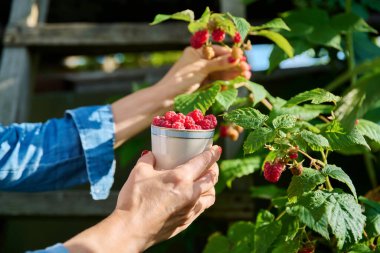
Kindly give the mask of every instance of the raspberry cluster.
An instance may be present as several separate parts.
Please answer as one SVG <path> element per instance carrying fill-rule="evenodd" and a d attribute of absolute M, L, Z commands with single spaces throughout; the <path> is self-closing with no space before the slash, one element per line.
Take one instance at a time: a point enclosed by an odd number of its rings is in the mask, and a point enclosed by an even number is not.
<path fill-rule="evenodd" d="M 185 116 L 184 114 L 171 111 L 166 112 L 164 116 L 157 116 L 153 118 L 152 125 L 162 127 L 176 129 L 201 130 L 205 130 L 214 129 L 217 124 L 217 120 L 215 116 L 211 114 L 207 115 L 203 115 L 203 114 L 199 109 L 195 109 L 195 110 L 189 113 Z"/>

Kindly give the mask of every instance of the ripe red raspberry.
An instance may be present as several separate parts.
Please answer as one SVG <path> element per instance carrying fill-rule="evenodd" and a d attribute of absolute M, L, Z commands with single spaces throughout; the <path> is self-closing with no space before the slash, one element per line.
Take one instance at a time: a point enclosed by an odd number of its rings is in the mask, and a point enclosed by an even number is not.
<path fill-rule="evenodd" d="M 199 121 L 199 125 L 203 128 L 202 129 L 206 130 L 211 129 L 213 129 L 213 124 L 210 120 L 206 119 L 203 119 L 200 123 Z"/>
<path fill-rule="evenodd" d="M 208 114 L 210 115 L 207 115 L 203 118 L 210 120 L 212 124 L 212 128 L 215 128 L 217 124 L 217 120 L 215 116 L 212 114 Z"/>
<path fill-rule="evenodd" d="M 179 113 L 177 114 L 172 117 L 172 121 L 173 123 L 176 122 L 181 122 L 183 125 L 185 122 L 185 118 L 187 117 L 183 114 L 181 113 Z"/>
<path fill-rule="evenodd" d="M 298 158 L 298 153 L 297 152 L 293 152 L 288 154 L 290 159 L 294 160 Z"/>
<path fill-rule="evenodd" d="M 240 33 L 238 32 L 236 32 L 234 37 L 233 38 L 233 42 L 237 44 L 240 43 L 242 38 L 241 37 Z"/>
<path fill-rule="evenodd" d="M 185 128 L 184 124 L 178 121 L 176 123 L 175 121 L 172 125 L 172 128 L 175 129 L 185 129 Z"/>
<path fill-rule="evenodd" d="M 216 42 L 222 42 L 225 38 L 225 33 L 222 29 L 219 28 L 215 29 L 212 33 L 212 39 Z"/>
<path fill-rule="evenodd" d="M 264 166 L 264 178 L 268 181 L 272 183 L 277 183 L 279 180 L 282 173 L 284 169 L 284 165 L 283 164 L 278 162 L 276 163 L 270 164 L 266 164 L 269 162 L 266 162 Z"/>
<path fill-rule="evenodd" d="M 312 246 L 306 246 L 298 250 L 298 253 L 313 253 L 315 252 L 315 248 Z"/>
<path fill-rule="evenodd" d="M 162 126 L 163 123 L 165 119 L 163 117 L 157 116 L 155 117 L 154 117 L 152 121 L 152 125 L 157 126 Z"/>
<path fill-rule="evenodd" d="M 186 129 L 193 130 L 202 130 L 202 127 L 198 125 L 194 124 L 195 125 L 191 125 Z"/>
<path fill-rule="evenodd" d="M 172 128 L 172 122 L 167 120 L 164 120 L 161 125 L 161 127 L 170 128 Z"/>
<path fill-rule="evenodd" d="M 167 112 L 166 112 L 164 117 L 166 118 L 164 119 L 172 122 L 174 122 L 173 119 L 173 117 L 177 114 L 173 111 L 169 111 Z"/>
<path fill-rule="evenodd" d="M 199 124 L 199 122 L 203 120 L 204 116 L 202 112 L 198 109 L 195 109 L 195 110 L 187 114 L 187 116 L 188 116 L 192 117 L 195 122 L 195 123 Z"/>
<path fill-rule="evenodd" d="M 223 125 L 222 126 L 221 125 L 219 129 L 220 133 L 220 137 L 224 138 L 227 137 L 228 133 L 228 130 L 229 126 Z"/>
<path fill-rule="evenodd" d="M 188 128 L 192 125 L 195 125 L 195 122 L 192 117 L 188 116 L 185 117 L 185 121 L 184 125 L 186 129 L 190 129 Z"/>
<path fill-rule="evenodd" d="M 201 30 L 194 33 L 190 40 L 190 43 L 192 47 L 196 49 L 200 48 L 207 42 L 209 35 L 208 31 L 206 28 L 205 30 Z"/>

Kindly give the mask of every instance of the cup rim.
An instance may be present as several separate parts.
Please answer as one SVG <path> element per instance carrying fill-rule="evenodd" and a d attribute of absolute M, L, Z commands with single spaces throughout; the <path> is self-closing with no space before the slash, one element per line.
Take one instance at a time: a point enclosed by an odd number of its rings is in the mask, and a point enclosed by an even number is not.
<path fill-rule="evenodd" d="M 188 139 L 208 139 L 213 138 L 214 134 L 214 129 L 202 130 L 180 129 L 176 129 L 161 127 L 151 125 L 151 134 L 153 135 L 167 137 L 179 138 Z"/>

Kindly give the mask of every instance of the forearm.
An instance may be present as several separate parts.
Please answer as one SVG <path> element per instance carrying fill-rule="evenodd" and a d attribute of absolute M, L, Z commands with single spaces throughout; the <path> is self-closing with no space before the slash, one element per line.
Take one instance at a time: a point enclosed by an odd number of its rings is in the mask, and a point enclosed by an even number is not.
<path fill-rule="evenodd" d="M 81 253 L 96 253 L 107 252 L 111 253 L 115 252 L 120 253 L 139 253 L 146 249 L 146 240 L 137 236 L 139 230 L 138 227 L 127 223 L 129 221 L 133 222 L 133 217 L 128 218 L 129 215 L 125 213 L 120 213 L 116 211 L 96 225 L 86 230 L 65 242 L 64 245 L 70 252 Z"/>
<path fill-rule="evenodd" d="M 173 105 L 174 97 L 173 95 L 161 88 L 159 84 L 158 84 L 148 88 L 138 91 L 117 101 L 112 104 L 112 110 L 114 118 L 115 128 L 115 148 L 119 146 L 123 143 L 149 126 L 153 117 L 171 109 Z"/>

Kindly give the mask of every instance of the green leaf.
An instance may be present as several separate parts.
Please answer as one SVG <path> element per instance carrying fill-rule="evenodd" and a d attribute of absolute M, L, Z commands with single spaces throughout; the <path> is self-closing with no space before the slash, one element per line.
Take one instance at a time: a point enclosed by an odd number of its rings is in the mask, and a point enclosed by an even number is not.
<path fill-rule="evenodd" d="M 236 27 L 237 30 L 240 34 L 243 42 L 245 40 L 246 36 L 247 36 L 251 26 L 245 19 L 240 17 L 236 17 L 228 13 L 227 15 L 231 18 Z"/>
<path fill-rule="evenodd" d="M 264 253 L 268 252 L 268 250 L 279 235 L 281 231 L 281 222 L 279 221 L 272 221 L 274 222 L 266 223 L 258 227 L 256 227 L 254 238 L 254 253 Z"/>
<path fill-rule="evenodd" d="M 351 195 L 338 190 L 332 192 L 317 190 L 318 191 L 309 192 L 299 197 L 297 204 L 287 209 L 288 213 L 299 217 L 301 221 L 314 230 L 319 233 L 327 239 L 329 238 L 327 224 L 330 226 L 332 232 L 338 240 L 337 248 L 342 249 L 344 245 L 349 245 L 354 243 L 361 239 L 364 228 L 365 218 L 361 211 L 361 206 L 357 203 L 355 198 Z"/>
<path fill-rule="evenodd" d="M 334 28 L 339 31 L 348 31 L 352 29 L 359 32 L 368 32 L 377 33 L 377 31 L 366 23 L 363 19 L 353 13 L 349 12 L 351 13 L 343 13 L 336 15 L 331 19 L 331 23 Z"/>
<path fill-rule="evenodd" d="M 253 106 L 254 106 L 260 102 L 262 100 L 268 95 L 268 91 L 261 85 L 250 81 L 248 81 L 246 85 L 246 88 L 250 91 L 253 96 Z"/>
<path fill-rule="evenodd" d="M 273 140 L 275 136 L 275 132 L 272 128 L 262 127 L 255 130 L 249 134 L 246 140 L 243 145 L 244 153 L 247 154 L 253 153 L 262 148 L 263 148 L 266 143 L 273 141 Z"/>
<path fill-rule="evenodd" d="M 213 13 L 210 19 L 215 22 L 216 26 L 220 28 L 226 32 L 228 34 L 233 37 L 234 36 L 236 32 L 236 28 L 234 23 L 227 14 L 215 13 Z"/>
<path fill-rule="evenodd" d="M 286 191 L 282 188 L 276 187 L 278 186 L 271 184 L 273 185 L 265 185 L 261 186 L 253 187 L 250 188 L 251 197 L 254 198 L 266 199 L 270 200 L 274 198 L 286 195 Z"/>
<path fill-rule="evenodd" d="M 223 118 L 227 121 L 232 122 L 246 129 L 255 129 L 261 126 L 268 118 L 269 117 L 263 114 L 259 111 L 253 108 L 249 107 L 245 108 L 243 108 L 232 111 L 228 113 L 224 114 Z"/>
<path fill-rule="evenodd" d="M 367 231 L 369 237 L 371 238 L 376 237 L 380 235 L 380 204 L 377 202 L 375 202 L 363 197 L 359 197 L 360 201 L 364 204 L 365 210 L 364 214 L 367 218 L 366 223 L 366 233 Z"/>
<path fill-rule="evenodd" d="M 361 2 L 365 5 L 373 9 L 374 10 L 379 11 L 380 13 L 380 2 L 377 0 L 362 0 Z"/>
<path fill-rule="evenodd" d="M 311 101 L 312 104 L 319 104 L 327 102 L 332 102 L 336 103 L 341 98 L 338 96 L 336 96 L 329 92 L 325 90 L 320 88 L 317 88 L 312 90 L 301 93 L 291 98 L 285 105 L 285 107 L 290 107 L 306 101 Z"/>
<path fill-rule="evenodd" d="M 253 241 L 255 229 L 255 225 L 251 222 L 240 221 L 235 223 L 230 226 L 227 233 L 228 237 L 232 243 L 236 245 L 242 243 L 250 243 Z"/>
<path fill-rule="evenodd" d="M 276 18 L 262 25 L 258 26 L 253 26 L 251 27 L 251 31 L 255 31 L 265 29 L 281 29 L 289 31 L 291 30 L 281 18 Z"/>
<path fill-rule="evenodd" d="M 346 253 L 373 253 L 373 252 L 366 244 L 362 243 L 361 244 L 357 244 L 350 248 L 348 252 Z"/>
<path fill-rule="evenodd" d="M 300 248 L 300 244 L 298 240 L 291 241 L 281 240 L 278 243 L 274 244 L 273 249 L 269 252 L 274 253 L 297 253 L 299 248 Z"/>
<path fill-rule="evenodd" d="M 301 138 L 305 141 L 306 141 L 310 148 L 315 151 L 321 151 L 325 149 L 329 149 L 330 147 L 329 141 L 323 135 L 317 134 L 314 133 L 307 130 L 302 130 L 300 134 Z"/>
<path fill-rule="evenodd" d="M 323 175 L 327 176 L 344 183 L 347 185 L 357 200 L 357 198 L 356 190 L 350 178 L 341 168 L 334 165 L 327 164 L 321 171 Z"/>
<path fill-rule="evenodd" d="M 153 22 L 150 23 L 150 25 L 155 25 L 164 21 L 171 19 L 180 20 L 188 22 L 192 22 L 194 19 L 194 12 L 191 10 L 183 10 L 185 11 L 178 12 L 171 15 L 161 14 L 156 15 Z"/>
<path fill-rule="evenodd" d="M 336 118 L 341 122 L 343 127 L 348 130 L 353 128 L 355 120 L 360 118 L 375 104 L 380 100 L 380 91 L 379 87 L 380 79 L 380 72 L 375 72 L 359 79 L 356 83 L 356 85 L 349 89 L 347 93 L 343 97 L 338 106 L 335 112 Z"/>
<path fill-rule="evenodd" d="M 238 94 L 238 90 L 236 89 L 229 89 L 218 93 L 216 97 L 216 101 L 222 106 L 225 111 L 227 111 L 232 104 L 233 104 L 236 99 Z"/>
<path fill-rule="evenodd" d="M 281 107 L 273 107 L 273 109 L 270 113 L 269 117 L 269 121 L 280 115 L 286 114 L 290 114 L 295 116 L 298 119 L 302 121 L 308 121 L 318 117 L 321 114 L 330 114 L 333 110 L 334 107 L 330 105 L 309 105 L 307 104 L 303 106 Z"/>
<path fill-rule="evenodd" d="M 260 157 L 256 156 L 257 157 L 251 157 L 242 159 L 238 159 L 224 160 L 221 162 L 220 169 L 220 176 L 223 182 L 224 181 L 230 185 L 233 180 L 240 177 L 254 173 L 256 171 L 261 169 L 261 164 L 262 160 Z"/>
<path fill-rule="evenodd" d="M 352 130 L 348 132 L 342 128 L 342 127 L 338 121 L 333 121 L 325 126 L 322 130 L 322 134 L 328 141 L 332 150 L 339 150 L 348 149 L 356 145 L 360 145 L 370 149 L 364 137 L 360 133 L 357 128 L 353 128 Z"/>
<path fill-rule="evenodd" d="M 360 119 L 358 124 L 357 127 L 358 130 L 361 135 L 365 136 L 379 144 L 380 144 L 380 125 L 377 124 L 371 121 L 366 120 L 364 119 Z"/>
<path fill-rule="evenodd" d="M 359 32 L 370 32 L 377 33 L 377 31 L 366 23 L 364 19 L 361 18 L 355 14 L 350 12 L 351 13 L 343 13 L 336 15 L 331 19 L 331 23 L 334 29 L 338 31 L 348 31 L 352 29 Z"/>
<path fill-rule="evenodd" d="M 289 58 L 290 56 L 290 58 L 294 56 L 294 50 L 292 46 L 290 44 L 287 39 L 280 34 L 276 32 L 268 30 L 262 30 L 254 32 L 254 35 L 262 36 L 267 38 L 271 40 L 272 41 L 286 53 Z"/>
<path fill-rule="evenodd" d="M 200 30 L 207 29 L 207 26 L 211 16 L 211 12 L 208 6 L 206 8 L 200 19 L 193 21 L 190 22 L 188 26 L 188 30 L 192 33 L 194 33 Z"/>
<path fill-rule="evenodd" d="M 287 191 L 288 191 L 288 196 L 289 198 L 298 197 L 302 195 L 303 193 L 308 192 L 312 190 L 317 186 L 325 182 L 325 176 L 319 171 L 314 169 L 308 168 L 303 168 L 303 173 L 299 176 L 292 176 L 292 178 Z"/>
<path fill-rule="evenodd" d="M 325 24 L 319 26 L 315 28 L 311 34 L 306 35 L 307 40 L 315 44 L 334 48 L 338 50 L 343 50 L 341 46 L 341 36 L 340 36 L 338 31 L 337 31 L 329 24 Z"/>
<path fill-rule="evenodd" d="M 175 110 L 176 110 L 182 113 L 186 114 L 194 110 L 195 109 L 199 109 L 204 113 L 209 109 L 216 99 L 216 97 L 220 90 L 220 86 L 219 85 L 215 85 L 210 88 L 206 90 L 199 91 L 191 94 L 186 94 L 180 95 L 176 97 L 174 102 Z"/>
<path fill-rule="evenodd" d="M 304 8 L 302 9 L 298 9 L 286 12 L 281 14 L 281 15 L 285 20 L 286 23 L 292 28 L 291 24 L 298 23 L 302 23 L 315 27 L 322 24 L 328 24 L 329 20 L 329 16 L 327 12 L 327 11 L 315 8 Z"/>
<path fill-rule="evenodd" d="M 286 214 L 281 218 L 282 224 L 282 228 L 281 235 L 283 235 L 285 240 L 286 241 L 290 240 L 294 240 L 298 232 L 300 227 L 299 220 L 297 217 L 291 216 L 287 214 Z"/>
<path fill-rule="evenodd" d="M 273 126 L 275 129 L 288 128 L 292 128 L 294 127 L 297 120 L 297 118 L 293 115 L 288 114 L 284 114 L 277 117 L 272 121 Z"/>
<path fill-rule="evenodd" d="M 229 253 L 230 243 L 228 239 L 224 236 L 219 233 L 213 233 L 208 239 L 208 241 L 204 250 L 203 249 L 203 253 L 213 253 L 217 252 L 222 253 Z"/>
<path fill-rule="evenodd" d="M 275 218 L 273 214 L 267 210 L 260 210 L 256 218 L 256 228 L 260 227 L 261 226 L 266 225 L 274 221 Z"/>

